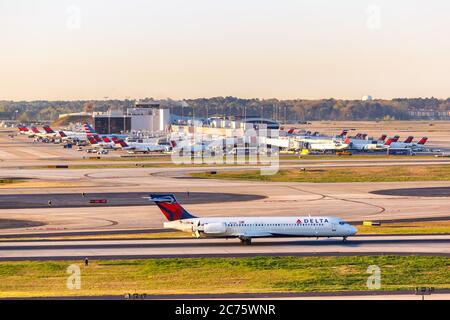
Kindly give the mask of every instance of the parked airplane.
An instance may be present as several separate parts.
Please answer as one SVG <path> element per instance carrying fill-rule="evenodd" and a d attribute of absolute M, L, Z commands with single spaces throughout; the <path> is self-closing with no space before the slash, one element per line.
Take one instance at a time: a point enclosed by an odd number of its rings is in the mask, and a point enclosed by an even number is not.
<path fill-rule="evenodd" d="M 87 140 L 87 134 L 83 132 L 65 131 L 59 131 L 59 136 L 60 134 L 61 139 L 66 140 L 70 139 L 71 140 L 75 141 L 76 140 L 80 141 L 85 140 Z"/>
<path fill-rule="evenodd" d="M 427 137 L 424 137 L 416 143 L 412 142 L 413 138 L 414 137 L 408 137 L 408 139 L 403 142 L 387 141 L 390 143 L 388 145 L 390 150 L 399 149 L 423 149 L 428 139 Z"/>
<path fill-rule="evenodd" d="M 334 139 L 320 141 L 308 140 L 304 140 L 305 145 L 307 149 L 314 151 L 337 151 L 344 150 L 348 148 L 350 144 L 350 139 L 347 138 L 345 141 L 334 140 Z"/>
<path fill-rule="evenodd" d="M 349 149 L 361 151 L 379 151 L 384 150 L 388 148 L 385 144 L 386 135 L 383 135 L 377 140 L 353 139 L 350 139 Z"/>
<path fill-rule="evenodd" d="M 169 222 L 164 222 L 164 228 L 176 229 L 181 231 L 190 233 L 197 238 L 204 237 L 239 238 L 243 244 L 250 245 L 252 238 L 275 237 L 342 237 L 345 242 L 348 237 L 356 234 L 357 229 L 353 226 L 339 218 L 326 216 L 320 217 L 303 216 L 283 217 L 223 217 L 201 218 L 192 215 L 181 206 L 177 201 L 174 195 L 170 194 L 151 194 L 149 200 L 153 202 L 158 206 Z"/>
<path fill-rule="evenodd" d="M 134 153 L 143 153 L 156 152 L 160 152 L 169 151 L 170 147 L 167 145 L 163 145 L 148 143 L 144 143 L 134 142 L 126 143 L 125 141 L 115 138 L 113 138 L 114 143 L 118 143 L 123 150 L 127 150 Z"/>
<path fill-rule="evenodd" d="M 185 155 L 194 154 L 201 154 L 207 150 L 209 142 L 201 140 L 200 142 L 188 140 L 183 140 L 179 141 L 171 140 L 170 142 L 172 149 L 173 152 Z"/>

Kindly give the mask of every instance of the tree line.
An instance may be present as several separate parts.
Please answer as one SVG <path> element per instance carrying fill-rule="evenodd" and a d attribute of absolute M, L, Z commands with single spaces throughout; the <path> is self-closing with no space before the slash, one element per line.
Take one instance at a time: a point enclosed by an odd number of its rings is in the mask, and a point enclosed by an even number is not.
<path fill-rule="evenodd" d="M 182 101 L 168 99 L 158 100 L 150 98 L 142 100 L 148 102 L 159 103 L 163 106 L 169 108 L 173 114 L 187 118 L 192 117 L 200 118 L 215 117 L 232 117 L 236 118 L 253 117 L 271 118 L 283 122 L 323 120 L 412 120 L 410 111 L 419 110 L 450 111 L 450 99 L 424 98 L 400 98 L 389 100 L 379 100 L 367 101 L 327 99 L 313 100 L 245 99 L 230 97 L 214 97 L 210 98 L 187 99 Z M 105 111 L 112 107 L 125 109 L 134 106 L 134 100 L 99 100 L 79 101 L 0 101 L 0 119 L 18 120 L 22 122 L 37 121 L 51 121 L 57 119 L 60 114 L 84 111 L 87 104 L 94 104 L 94 111 Z"/>

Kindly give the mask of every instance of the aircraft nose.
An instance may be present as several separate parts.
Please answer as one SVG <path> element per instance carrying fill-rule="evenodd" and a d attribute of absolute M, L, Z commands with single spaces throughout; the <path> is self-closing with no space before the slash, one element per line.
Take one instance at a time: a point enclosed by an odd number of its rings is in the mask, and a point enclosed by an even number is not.
<path fill-rule="evenodd" d="M 358 231 L 356 227 L 352 226 L 350 226 L 350 231 L 352 235 L 355 235 L 357 232 Z"/>

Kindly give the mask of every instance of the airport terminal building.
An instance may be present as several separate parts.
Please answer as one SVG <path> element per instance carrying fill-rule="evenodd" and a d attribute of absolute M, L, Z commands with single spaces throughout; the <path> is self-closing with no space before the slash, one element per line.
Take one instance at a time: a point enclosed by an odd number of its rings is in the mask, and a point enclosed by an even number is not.
<path fill-rule="evenodd" d="M 162 108 L 159 104 L 138 103 L 132 108 L 128 108 L 126 112 L 119 110 L 110 110 L 106 112 L 96 112 L 93 116 L 95 130 L 100 134 L 115 134 L 128 133 L 132 131 L 140 131 L 155 132 L 168 131 L 170 124 L 170 110 Z"/>

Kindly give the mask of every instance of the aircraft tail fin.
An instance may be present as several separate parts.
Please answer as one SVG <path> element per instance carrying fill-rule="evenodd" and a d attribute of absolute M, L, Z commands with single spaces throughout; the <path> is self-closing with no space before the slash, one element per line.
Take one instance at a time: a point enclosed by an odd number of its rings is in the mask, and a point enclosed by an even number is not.
<path fill-rule="evenodd" d="M 122 148 L 125 148 L 130 146 L 123 140 L 118 140 L 117 144 L 118 142 Z"/>
<path fill-rule="evenodd" d="M 84 129 L 86 133 L 90 133 L 95 134 L 96 132 L 92 127 L 90 124 L 86 123 L 83 126 Z"/>
<path fill-rule="evenodd" d="M 337 136 L 343 137 L 347 136 L 348 130 L 344 130 Z"/>
<path fill-rule="evenodd" d="M 414 137 L 413 136 L 409 136 L 404 142 L 405 143 L 411 143 L 413 141 Z"/>
<path fill-rule="evenodd" d="M 427 137 L 423 137 L 418 143 L 420 145 L 425 145 L 426 141 L 427 143 L 428 138 Z"/>
<path fill-rule="evenodd" d="M 97 144 L 97 141 L 91 136 L 86 137 L 88 138 L 90 144 L 93 145 Z"/>
<path fill-rule="evenodd" d="M 149 200 L 155 203 L 159 208 L 167 219 L 169 221 L 173 221 L 186 219 L 197 218 L 192 215 L 181 206 L 177 201 L 173 194 L 151 194 Z"/>
<path fill-rule="evenodd" d="M 115 144 L 119 144 L 119 139 L 117 137 L 113 136 L 112 135 L 111 139 Z"/>
<path fill-rule="evenodd" d="M 44 126 L 43 127 L 43 128 L 47 134 L 51 134 L 56 133 L 49 127 L 51 126 L 46 125 Z"/>

